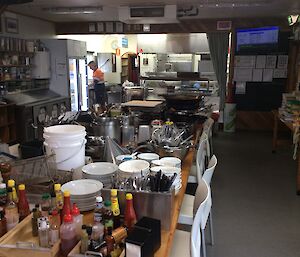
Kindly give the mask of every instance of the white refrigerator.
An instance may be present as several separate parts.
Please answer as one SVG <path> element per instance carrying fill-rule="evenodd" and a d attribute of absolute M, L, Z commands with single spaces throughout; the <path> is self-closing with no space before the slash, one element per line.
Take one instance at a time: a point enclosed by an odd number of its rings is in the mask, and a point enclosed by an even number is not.
<path fill-rule="evenodd" d="M 73 111 L 88 110 L 88 97 L 87 56 L 86 42 L 66 39 L 43 39 L 42 42 L 48 50 L 50 54 L 50 64 L 51 74 L 49 88 L 62 96 L 69 97 L 71 105 L 70 108 Z"/>
<path fill-rule="evenodd" d="M 87 66 L 86 59 L 84 58 L 70 58 L 69 61 L 69 84 L 70 88 L 71 106 L 71 111 L 81 111 L 79 110 L 86 111 L 88 108 L 88 87 L 87 70 Z"/>

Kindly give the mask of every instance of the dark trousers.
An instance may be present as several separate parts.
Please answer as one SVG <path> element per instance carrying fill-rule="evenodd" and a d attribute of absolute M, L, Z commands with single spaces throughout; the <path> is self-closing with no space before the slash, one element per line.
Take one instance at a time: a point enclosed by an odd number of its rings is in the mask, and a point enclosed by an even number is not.
<path fill-rule="evenodd" d="M 101 106 L 105 106 L 106 103 L 107 105 L 108 100 L 107 91 L 106 93 L 105 84 L 103 83 L 97 83 L 99 84 L 95 84 L 94 88 L 95 96 L 95 102 L 101 105 Z"/>

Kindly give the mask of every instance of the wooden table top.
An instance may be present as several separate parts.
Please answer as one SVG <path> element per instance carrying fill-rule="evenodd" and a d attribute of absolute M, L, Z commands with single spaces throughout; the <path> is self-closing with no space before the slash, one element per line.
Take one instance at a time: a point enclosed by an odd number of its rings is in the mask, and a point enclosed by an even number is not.
<path fill-rule="evenodd" d="M 172 246 L 174 234 L 177 226 L 178 217 L 179 215 L 181 206 L 185 192 L 187 184 L 189 173 L 193 162 L 194 152 L 195 152 L 194 148 L 191 148 L 188 152 L 182 164 L 182 169 L 181 173 L 182 179 L 182 187 L 179 192 L 175 197 L 174 201 L 174 206 L 171 225 L 169 230 L 162 230 L 161 233 L 161 246 L 157 252 L 155 253 L 155 257 L 168 257 L 170 253 Z M 93 212 L 89 212 L 84 214 L 84 224 L 90 224 L 93 219 Z"/>
<path fill-rule="evenodd" d="M 184 161 L 183 161 L 181 174 L 182 178 L 182 187 L 179 192 L 175 197 L 174 208 L 171 225 L 169 230 L 168 231 L 164 230 L 162 230 L 161 239 L 161 246 L 157 252 L 155 253 L 155 257 L 168 257 L 170 253 L 176 228 L 181 206 L 185 192 L 188 180 L 189 173 L 193 162 L 194 153 L 195 149 L 190 149 Z"/>

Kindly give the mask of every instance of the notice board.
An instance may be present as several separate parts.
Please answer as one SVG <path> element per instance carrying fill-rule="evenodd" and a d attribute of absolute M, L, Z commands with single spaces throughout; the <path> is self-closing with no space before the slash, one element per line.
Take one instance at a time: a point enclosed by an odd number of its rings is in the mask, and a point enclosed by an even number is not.
<path fill-rule="evenodd" d="M 237 110 L 250 111 L 270 111 L 281 107 L 282 95 L 285 91 L 287 78 L 288 47 L 289 45 L 288 39 L 290 34 L 287 32 L 280 32 L 279 35 L 278 45 L 276 49 L 272 48 L 263 52 L 259 48 L 256 53 L 255 48 L 248 49 L 250 51 L 236 52 L 235 56 L 234 81 L 236 87 L 234 99 L 237 104 Z"/>

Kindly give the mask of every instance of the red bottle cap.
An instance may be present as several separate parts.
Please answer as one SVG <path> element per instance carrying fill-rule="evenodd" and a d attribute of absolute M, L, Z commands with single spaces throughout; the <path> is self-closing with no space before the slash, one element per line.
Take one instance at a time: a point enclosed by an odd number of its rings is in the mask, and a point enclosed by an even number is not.
<path fill-rule="evenodd" d="M 64 222 L 69 223 L 73 221 L 73 218 L 71 214 L 65 214 L 64 217 Z"/>
<path fill-rule="evenodd" d="M 80 215 L 80 211 L 76 204 L 77 203 L 73 203 L 73 207 L 71 212 L 73 216 L 76 216 Z"/>
<path fill-rule="evenodd" d="M 55 209 L 53 211 L 52 209 L 51 215 L 54 216 L 58 215 L 58 211 L 59 210 Z"/>

